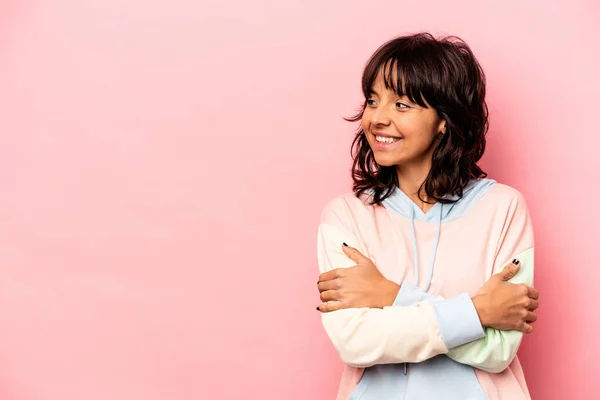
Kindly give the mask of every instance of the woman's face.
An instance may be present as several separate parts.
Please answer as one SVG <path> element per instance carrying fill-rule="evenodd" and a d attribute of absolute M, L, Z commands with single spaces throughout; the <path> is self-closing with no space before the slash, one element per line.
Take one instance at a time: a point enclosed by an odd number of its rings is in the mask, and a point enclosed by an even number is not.
<path fill-rule="evenodd" d="M 361 122 L 363 130 L 374 155 L 375 161 L 382 166 L 391 166 L 395 165 L 401 168 L 430 166 L 432 156 L 439 134 L 445 132 L 445 122 L 431 106 L 425 108 L 413 103 L 405 96 L 401 97 L 394 91 L 386 88 L 381 74 L 379 74 L 372 89 L 373 93 L 368 100 Z"/>

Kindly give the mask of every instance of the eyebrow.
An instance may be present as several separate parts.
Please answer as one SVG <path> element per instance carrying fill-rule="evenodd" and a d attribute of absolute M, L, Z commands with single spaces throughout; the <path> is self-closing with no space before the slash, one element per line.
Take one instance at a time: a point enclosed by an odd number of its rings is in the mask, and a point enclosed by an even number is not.
<path fill-rule="evenodd" d="M 414 105 L 419 105 L 417 104 L 411 100 L 407 94 L 403 94 L 405 95 L 397 95 L 402 99 L 404 99 L 401 101 L 405 101 L 410 103 Z M 375 89 L 371 89 L 369 93 L 379 96 L 379 94 Z M 407 100 L 404 100 L 405 99 Z"/>

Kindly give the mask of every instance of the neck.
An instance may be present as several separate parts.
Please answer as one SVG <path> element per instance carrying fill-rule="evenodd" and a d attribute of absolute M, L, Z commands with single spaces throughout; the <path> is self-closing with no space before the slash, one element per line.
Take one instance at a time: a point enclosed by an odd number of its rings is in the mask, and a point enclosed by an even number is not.
<path fill-rule="evenodd" d="M 435 203 L 435 201 L 430 199 L 421 187 L 428 175 L 431 167 L 431 162 L 417 166 L 397 166 L 398 183 L 399 189 L 403 191 L 412 201 L 420 207 L 423 212 L 427 212 Z M 419 190 L 420 192 L 420 199 L 419 196 Z"/>

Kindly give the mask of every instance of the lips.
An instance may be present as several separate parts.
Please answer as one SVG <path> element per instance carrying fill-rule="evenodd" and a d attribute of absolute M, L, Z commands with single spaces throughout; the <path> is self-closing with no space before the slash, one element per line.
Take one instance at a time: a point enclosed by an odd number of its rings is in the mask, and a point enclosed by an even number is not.
<path fill-rule="evenodd" d="M 399 136 L 390 134 L 382 132 L 376 131 L 371 131 L 371 132 L 375 137 L 390 138 L 396 139 L 400 139 L 403 137 Z"/>
<path fill-rule="evenodd" d="M 392 144 L 397 142 L 401 140 L 402 138 L 400 137 L 381 132 L 373 131 L 372 133 L 376 142 L 382 144 Z"/>
<path fill-rule="evenodd" d="M 375 140 L 380 143 L 393 143 L 397 142 L 401 140 L 401 138 L 383 137 L 379 136 L 375 136 Z"/>
<path fill-rule="evenodd" d="M 403 137 L 398 136 L 389 134 L 384 132 L 376 131 L 370 131 L 371 134 L 374 140 L 371 147 L 375 151 L 390 151 L 396 149 L 400 142 L 402 142 Z"/>

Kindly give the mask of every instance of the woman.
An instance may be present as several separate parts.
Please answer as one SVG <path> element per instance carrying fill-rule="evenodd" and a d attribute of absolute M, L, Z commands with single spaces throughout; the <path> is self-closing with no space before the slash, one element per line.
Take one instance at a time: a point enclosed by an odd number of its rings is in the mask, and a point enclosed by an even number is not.
<path fill-rule="evenodd" d="M 319 308 L 325 330 L 346 365 L 337 399 L 461 399 L 530 399 L 528 389 L 516 353 L 524 333 L 531 333 L 539 296 L 533 285 L 533 231 L 526 204 L 520 192 L 489 179 L 477 163 L 483 155 L 488 124 L 484 73 L 468 46 L 455 36 L 437 39 L 428 34 L 417 34 L 393 39 L 375 51 L 364 70 L 362 84 L 365 101 L 361 111 L 352 121 L 362 122 L 353 143 L 353 192 L 334 199 L 324 208 L 318 232 L 319 289 L 322 303 Z"/>

